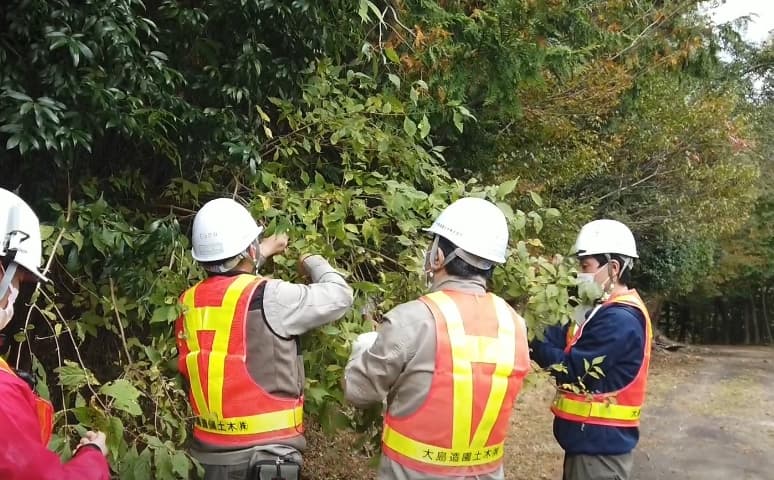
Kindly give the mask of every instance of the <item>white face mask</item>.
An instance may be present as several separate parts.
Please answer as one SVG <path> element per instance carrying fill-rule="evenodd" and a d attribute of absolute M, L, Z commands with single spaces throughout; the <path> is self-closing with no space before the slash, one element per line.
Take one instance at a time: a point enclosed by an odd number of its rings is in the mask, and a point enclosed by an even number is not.
<path fill-rule="evenodd" d="M 578 296 L 582 303 L 588 305 L 592 305 L 602 298 L 604 295 L 604 288 L 596 282 L 596 277 L 599 271 L 595 273 L 584 273 L 582 272 L 577 274 L 578 284 Z"/>
<path fill-rule="evenodd" d="M 4 329 L 11 320 L 13 316 L 14 312 L 14 303 L 18 295 L 18 290 L 13 285 L 9 285 L 9 293 L 6 307 L 0 310 L 0 330 Z"/>

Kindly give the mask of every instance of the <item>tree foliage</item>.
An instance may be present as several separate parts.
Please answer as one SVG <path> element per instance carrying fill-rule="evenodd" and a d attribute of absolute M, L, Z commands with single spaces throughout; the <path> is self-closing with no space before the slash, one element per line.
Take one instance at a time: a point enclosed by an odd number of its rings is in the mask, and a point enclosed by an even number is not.
<path fill-rule="evenodd" d="M 540 2 L 516 0 L 490 2 L 402 1 L 325 2 L 126 0 L 13 0 L 0 9 L 0 115 L 2 186 L 18 190 L 44 218 L 45 251 L 55 283 L 36 289 L 28 314 L 9 326 L 18 341 L 11 355 L 42 377 L 41 388 L 59 407 L 53 447 L 67 457 L 79 432 L 95 426 L 109 433 L 112 469 L 121 478 L 187 478 L 197 467 L 186 454 L 190 413 L 176 370 L 172 324 L 179 313 L 178 294 L 203 276 L 190 257 L 189 230 L 195 210 L 211 197 L 228 196 L 242 201 L 272 232 L 288 232 L 290 249 L 267 266 L 265 273 L 296 281 L 294 263 L 301 252 L 320 252 L 346 272 L 356 291 L 356 306 L 344 320 L 303 337 L 307 377 L 307 411 L 329 428 L 348 426 L 374 433 L 374 412 L 358 415 L 343 405 L 340 377 L 354 335 L 370 327 L 362 314 L 373 307 L 382 312 L 423 292 L 420 261 L 427 242 L 421 232 L 450 200 L 472 194 L 496 201 L 510 222 L 512 254 L 491 286 L 519 309 L 536 335 L 544 326 L 569 320 L 573 262 L 564 257 L 579 225 L 592 217 L 611 216 L 632 224 L 642 249 L 641 283 L 647 291 L 674 299 L 705 289 L 708 275 L 717 287 L 754 265 L 770 283 L 770 191 L 760 176 L 767 148 L 762 121 L 771 110 L 764 94 L 754 99 L 738 68 L 718 61 L 718 49 L 734 38 L 735 29 L 711 28 L 693 1 Z M 709 274 L 735 257 L 760 258 L 758 263 L 738 261 L 725 279 Z M 766 51 L 743 46 L 749 66 L 762 70 Z M 725 240 L 741 234 L 751 241 L 731 253 Z"/>

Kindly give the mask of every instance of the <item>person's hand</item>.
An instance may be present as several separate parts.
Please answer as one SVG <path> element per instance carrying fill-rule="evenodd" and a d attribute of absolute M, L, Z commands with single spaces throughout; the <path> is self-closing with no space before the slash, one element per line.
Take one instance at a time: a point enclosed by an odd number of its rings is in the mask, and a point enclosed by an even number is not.
<path fill-rule="evenodd" d="M 106 436 L 103 432 L 97 431 L 88 431 L 82 439 L 80 440 L 78 448 L 76 450 L 81 447 L 88 444 L 92 444 L 98 447 L 104 456 L 108 456 L 108 449 L 106 443 Z"/>
<path fill-rule="evenodd" d="M 351 358 L 355 358 L 360 356 L 367 350 L 371 348 L 377 339 L 378 333 L 374 331 L 370 332 L 362 333 L 353 341 L 352 348 Z"/>
<path fill-rule="evenodd" d="M 269 258 L 284 251 L 288 245 L 288 235 L 283 233 L 279 234 L 276 234 L 263 239 L 260 244 L 261 255 L 265 258 Z"/>
<path fill-rule="evenodd" d="M 313 254 L 306 253 L 301 255 L 298 261 L 297 266 L 297 271 L 301 278 L 308 279 L 309 277 L 309 272 L 308 272 L 305 264 L 305 260 L 313 255 Z"/>

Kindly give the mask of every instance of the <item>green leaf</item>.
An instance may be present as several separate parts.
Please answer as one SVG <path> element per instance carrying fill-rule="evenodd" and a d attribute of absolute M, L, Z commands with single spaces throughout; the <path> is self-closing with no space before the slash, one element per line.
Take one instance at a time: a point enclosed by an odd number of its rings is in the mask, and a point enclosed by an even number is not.
<path fill-rule="evenodd" d="M 417 104 L 418 100 L 418 93 L 416 89 L 412 87 L 410 91 L 410 98 L 415 105 Z"/>
<path fill-rule="evenodd" d="M 532 200 L 538 207 L 542 207 L 543 205 L 543 201 L 540 195 L 533 191 L 530 191 L 529 193 Z"/>
<path fill-rule="evenodd" d="M 423 115 L 423 117 L 419 124 L 419 130 L 420 138 L 424 139 L 429 134 L 430 130 L 430 124 L 428 119 L 426 115 Z"/>
<path fill-rule="evenodd" d="M 7 150 L 11 150 L 17 146 L 18 146 L 21 140 L 21 136 L 17 134 L 15 134 L 9 138 L 6 144 L 6 148 Z"/>
<path fill-rule="evenodd" d="M 396 51 L 392 48 L 388 47 L 384 49 L 384 52 L 388 59 L 394 63 L 399 64 L 400 64 L 400 60 L 398 55 Z"/>
<path fill-rule="evenodd" d="M 172 459 L 167 448 L 165 446 L 161 446 L 154 449 L 155 478 L 164 479 L 169 479 L 173 478 L 173 468 Z"/>
<path fill-rule="evenodd" d="M 526 216 L 524 212 L 520 210 L 517 210 L 514 217 L 514 228 L 517 230 L 523 230 L 526 225 Z"/>
<path fill-rule="evenodd" d="M 171 461 L 173 472 L 183 479 L 189 478 L 189 473 L 191 465 L 191 462 L 183 451 L 177 450 L 172 454 Z"/>
<path fill-rule="evenodd" d="M 133 415 L 141 415 L 142 411 L 137 401 L 138 398 L 141 394 L 139 390 L 135 387 L 127 379 L 120 379 L 107 384 L 100 388 L 99 393 L 114 398 L 114 407 Z"/>
<path fill-rule="evenodd" d="M 388 76 L 389 81 L 393 83 L 395 87 L 399 89 L 401 84 L 400 78 L 396 75 L 391 73 Z"/>
<path fill-rule="evenodd" d="M 514 213 L 512 208 L 508 203 L 502 202 L 496 202 L 496 204 L 500 209 L 503 213 L 508 221 L 512 221 L 514 217 Z"/>
<path fill-rule="evenodd" d="M 413 137 L 417 131 L 417 127 L 414 121 L 412 120 L 411 120 L 408 116 L 404 118 L 403 127 L 403 128 L 405 132 L 409 137 Z"/>
<path fill-rule="evenodd" d="M 499 185 L 497 192 L 497 197 L 501 199 L 505 198 L 508 194 L 512 193 L 518 184 L 518 179 L 512 179 L 504 182 Z"/>
<path fill-rule="evenodd" d="M 23 93 L 13 90 L 9 89 L 5 89 L 3 95 L 14 99 L 19 101 L 26 102 L 33 102 L 33 99 L 29 96 Z"/>
<path fill-rule="evenodd" d="M 604 356 L 600 356 L 594 358 L 591 363 L 593 365 L 599 365 L 603 363 L 606 357 Z"/>
<path fill-rule="evenodd" d="M 124 441 L 123 439 L 124 431 L 124 425 L 121 419 L 112 415 L 108 420 L 107 435 L 107 444 L 110 451 L 119 452 Z"/>
<path fill-rule="evenodd" d="M 536 212 L 529 212 L 528 217 L 532 220 L 534 231 L 538 234 L 540 233 L 543 227 L 543 221 L 540 215 Z"/>
<path fill-rule="evenodd" d="M 453 117 L 453 122 L 455 126 L 460 133 L 462 133 L 464 128 L 463 119 L 463 115 L 458 112 L 454 112 Z"/>
<path fill-rule="evenodd" d="M 55 369 L 55 371 L 58 375 L 59 379 L 59 384 L 64 387 L 69 387 L 70 390 L 74 390 L 87 385 L 87 384 L 96 385 L 100 384 L 96 379 L 91 372 L 83 368 L 78 364 L 69 360 L 65 360 L 64 365 Z"/>
<path fill-rule="evenodd" d="M 140 454 L 134 463 L 133 473 L 135 479 L 147 479 L 154 478 L 152 474 L 152 453 L 150 448 L 146 447 Z"/>

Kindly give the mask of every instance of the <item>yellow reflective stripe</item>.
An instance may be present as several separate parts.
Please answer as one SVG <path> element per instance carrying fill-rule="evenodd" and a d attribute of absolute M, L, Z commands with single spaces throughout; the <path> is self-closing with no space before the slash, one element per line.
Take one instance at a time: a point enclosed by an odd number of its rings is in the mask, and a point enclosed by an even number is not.
<path fill-rule="evenodd" d="M 223 409 L 222 401 L 223 393 L 223 385 L 225 378 L 225 362 L 228 352 L 231 329 L 237 304 L 245 288 L 256 278 L 248 275 L 240 275 L 232 283 L 227 290 L 221 306 L 214 311 L 211 320 L 216 331 L 209 359 L 208 382 L 209 398 L 209 411 L 218 415 L 222 415 Z M 205 323 L 207 320 L 207 313 L 212 309 L 211 306 L 205 314 Z"/>
<path fill-rule="evenodd" d="M 492 295 L 485 297 L 494 301 L 498 324 L 498 338 L 466 335 L 461 315 L 454 301 L 442 291 L 427 295 L 438 307 L 446 322 L 451 347 L 453 370 L 453 404 L 452 449 L 458 451 L 484 448 L 499 415 L 508 387 L 508 378 L 512 371 L 515 354 L 515 324 L 509 308 L 503 300 Z M 473 402 L 473 379 L 472 366 L 473 362 L 496 364 L 495 371 L 493 375 L 491 389 L 478 426 L 473 432 L 472 424 Z"/>
<path fill-rule="evenodd" d="M 499 460 L 503 457 L 503 443 L 481 448 L 443 448 L 414 440 L 400 433 L 385 425 L 383 435 L 383 441 L 386 446 L 406 457 L 429 464 L 440 466 L 473 466 L 487 464 Z"/>
<path fill-rule="evenodd" d="M 498 363 L 498 356 L 500 353 L 498 349 L 498 338 L 478 336 L 466 336 L 463 340 L 463 344 L 458 352 L 463 358 L 471 362 L 487 363 L 494 364 Z"/>
<path fill-rule="evenodd" d="M 634 304 L 641 310 L 645 317 L 646 321 L 646 334 L 649 341 L 653 339 L 653 333 L 650 316 L 646 306 L 638 294 L 623 294 L 613 299 L 614 303 L 619 303 Z"/>
<path fill-rule="evenodd" d="M 452 357 L 453 383 L 453 411 L 452 434 L 452 449 L 457 450 L 465 449 L 469 447 L 472 424 L 473 398 L 473 383 L 472 366 L 466 355 L 466 347 L 467 343 L 462 317 L 455 303 L 448 295 L 439 291 L 428 295 L 438 307 L 446 322 L 450 342 Z"/>
<path fill-rule="evenodd" d="M 186 341 L 190 352 L 186 359 L 190 379 L 190 386 L 201 415 L 222 418 L 223 405 L 222 400 L 224 378 L 225 362 L 228 351 L 231 329 L 238 300 L 247 286 L 256 279 L 249 275 L 239 275 L 228 287 L 220 306 L 195 307 L 194 300 L 195 287 L 187 292 L 184 299 L 184 304 L 187 308 L 184 321 Z M 214 334 L 212 349 L 209 353 L 207 380 L 208 386 L 207 402 L 204 398 L 201 377 L 198 365 L 198 359 L 201 352 L 201 347 L 198 342 L 197 331 L 210 331 Z"/>
<path fill-rule="evenodd" d="M 303 424 L 303 405 L 290 409 L 242 417 L 221 418 L 214 416 L 202 415 L 195 418 L 197 428 L 209 432 L 227 435 L 245 435 L 299 427 Z"/>
<path fill-rule="evenodd" d="M 5 360 L 1 357 L 0 358 L 0 371 L 4 371 L 13 375 L 16 376 L 12 369 L 10 367 Z"/>
<path fill-rule="evenodd" d="M 189 352 L 186 356 L 186 364 L 189 376 L 189 386 L 198 410 L 202 414 L 209 414 L 202 387 L 201 376 L 199 370 L 198 358 L 200 354 L 200 349 L 196 332 L 196 326 L 201 324 L 200 313 L 194 306 L 195 288 L 188 290 L 184 296 L 183 303 L 186 309 L 184 320 L 184 333 Z"/>
<path fill-rule="evenodd" d="M 597 418 L 613 420 L 633 421 L 640 419 L 641 407 L 635 406 L 628 406 L 605 402 L 584 401 L 571 399 L 565 397 L 558 394 L 554 402 L 555 409 L 568 414 L 584 418 Z"/>
<path fill-rule="evenodd" d="M 498 342 L 496 366 L 492 379 L 491 389 L 481 419 L 471 442 L 471 447 L 480 448 L 485 446 L 490 436 L 498 417 L 506 395 L 509 383 L 509 377 L 512 371 L 515 357 L 515 343 L 516 327 L 510 309 L 503 299 L 492 295 L 498 322 Z"/>

